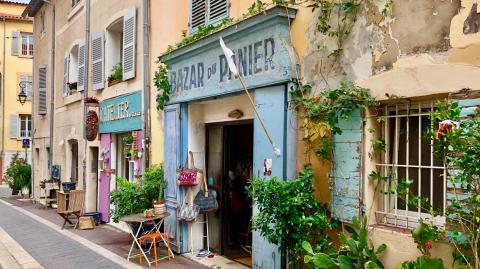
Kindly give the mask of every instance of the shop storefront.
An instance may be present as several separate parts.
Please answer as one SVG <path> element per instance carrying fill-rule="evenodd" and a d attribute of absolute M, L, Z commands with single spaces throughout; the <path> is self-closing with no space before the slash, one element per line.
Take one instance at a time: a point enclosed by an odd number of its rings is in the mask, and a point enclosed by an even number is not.
<path fill-rule="evenodd" d="M 115 188 L 115 177 L 121 177 L 127 179 L 132 182 L 138 177 L 142 175 L 143 169 L 141 159 L 143 153 L 142 108 L 142 95 L 141 91 L 130 93 L 105 100 L 100 103 L 100 126 L 99 130 L 100 136 L 99 163 L 100 174 L 98 188 L 98 209 L 102 217 L 102 221 L 109 222 L 110 201 L 109 197 L 110 191 Z"/>
<path fill-rule="evenodd" d="M 295 172 L 295 119 L 288 107 L 288 90 L 293 84 L 296 63 L 293 48 L 290 42 L 289 21 L 295 18 L 295 10 L 276 7 L 256 16 L 249 18 L 201 40 L 167 54 L 172 92 L 170 101 L 164 110 L 165 154 L 165 173 L 168 184 L 166 191 L 166 206 L 171 215 L 165 222 L 178 252 L 185 252 L 205 248 L 206 224 L 178 222 L 176 209 L 182 206 L 188 189 L 176 184 L 176 169 L 184 166 L 189 150 L 193 152 L 196 167 L 205 171 L 209 187 L 217 192 L 218 211 L 199 216 L 197 220 L 208 220 L 208 231 L 210 247 L 218 253 L 254 268 L 279 268 L 282 260 L 277 247 L 270 244 L 263 238 L 251 230 L 250 220 L 256 213 L 244 190 L 253 177 L 267 178 L 273 176 L 281 178 L 292 178 Z M 234 52 L 236 65 L 253 97 L 255 105 L 271 136 L 274 144 L 280 148 L 282 155 L 276 156 L 238 80 L 231 75 L 224 55 L 219 44 L 220 36 Z M 192 188 L 194 197 L 200 188 L 200 184 Z"/>

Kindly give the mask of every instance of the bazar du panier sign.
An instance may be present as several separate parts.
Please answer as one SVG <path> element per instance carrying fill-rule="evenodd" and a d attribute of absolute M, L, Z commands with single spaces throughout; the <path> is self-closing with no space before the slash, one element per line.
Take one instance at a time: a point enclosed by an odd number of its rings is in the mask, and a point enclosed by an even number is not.
<path fill-rule="evenodd" d="M 134 130 L 138 130 L 142 129 L 142 94 L 140 90 L 132 93 L 119 96 L 105 100 L 100 103 L 100 133 L 113 133 Z"/>

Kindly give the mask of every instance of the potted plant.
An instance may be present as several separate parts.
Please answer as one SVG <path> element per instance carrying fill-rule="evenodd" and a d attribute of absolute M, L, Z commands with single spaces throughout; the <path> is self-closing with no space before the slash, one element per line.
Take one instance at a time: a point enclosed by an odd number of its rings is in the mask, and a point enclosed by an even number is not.
<path fill-rule="evenodd" d="M 142 183 L 143 183 L 145 195 L 148 200 L 150 200 L 152 205 L 154 209 L 154 213 L 157 215 L 164 213 L 166 209 L 165 204 L 164 195 L 164 191 L 167 185 L 167 183 L 164 177 L 164 170 L 163 165 L 154 165 L 148 168 L 147 168 L 144 174 Z"/>
<path fill-rule="evenodd" d="M 109 87 L 114 85 L 122 81 L 123 77 L 123 72 L 122 65 L 121 63 L 117 63 L 112 69 L 111 71 L 111 75 L 108 78 L 108 85 Z"/>
<path fill-rule="evenodd" d="M 73 82 L 71 83 L 67 83 L 68 87 L 69 87 L 70 93 L 78 91 L 77 90 L 77 82 Z"/>
<path fill-rule="evenodd" d="M 123 148 L 123 150 L 125 158 L 130 158 L 132 156 L 132 152 L 130 147 L 126 146 Z"/>
<path fill-rule="evenodd" d="M 23 158 L 19 158 L 18 153 L 13 156 L 9 166 L 5 173 L 5 179 L 9 186 L 12 190 L 12 195 L 16 195 L 21 191 L 23 195 L 28 195 L 30 190 L 31 178 L 31 166 Z"/>
<path fill-rule="evenodd" d="M 133 141 L 133 135 L 129 134 L 125 136 L 122 139 L 123 143 L 126 145 L 132 145 Z"/>

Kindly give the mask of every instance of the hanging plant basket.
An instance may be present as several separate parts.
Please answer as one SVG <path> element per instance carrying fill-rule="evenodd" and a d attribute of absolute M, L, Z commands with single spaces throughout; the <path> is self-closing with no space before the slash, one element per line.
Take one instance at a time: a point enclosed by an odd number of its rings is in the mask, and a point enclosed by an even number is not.
<path fill-rule="evenodd" d="M 86 137 L 88 141 L 94 141 L 97 137 L 99 129 L 99 119 L 97 114 L 96 111 L 91 110 L 87 112 L 86 125 Z"/>

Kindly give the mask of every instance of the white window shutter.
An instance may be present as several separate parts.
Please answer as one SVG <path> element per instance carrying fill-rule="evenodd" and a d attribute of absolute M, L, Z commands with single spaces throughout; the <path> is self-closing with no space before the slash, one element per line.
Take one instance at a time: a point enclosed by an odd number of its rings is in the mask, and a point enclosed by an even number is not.
<path fill-rule="evenodd" d="M 31 100 L 33 97 L 33 77 L 30 75 L 29 74 L 26 78 L 27 81 L 25 90 L 26 90 L 28 100 Z"/>
<path fill-rule="evenodd" d="M 122 65 L 123 71 L 123 79 L 124 81 L 135 77 L 135 71 L 136 65 L 135 67 L 136 60 L 135 62 L 136 54 L 135 44 L 136 38 L 136 8 L 131 8 L 133 9 L 128 10 L 124 17 L 123 24 L 123 61 Z"/>
<path fill-rule="evenodd" d="M 20 44 L 19 32 L 14 31 L 13 33 L 12 31 L 11 46 L 11 55 L 14 56 L 18 56 L 19 52 L 19 42 Z"/>
<path fill-rule="evenodd" d="M 47 106 L 46 85 L 46 67 L 40 67 L 39 70 L 38 74 L 39 80 L 38 78 L 39 88 L 38 111 L 39 116 L 40 115 L 46 115 L 47 113 Z"/>
<path fill-rule="evenodd" d="M 104 66 L 104 32 L 96 32 L 92 34 L 92 74 L 93 90 L 103 89 L 105 84 L 104 73 L 105 75 Z"/>
<path fill-rule="evenodd" d="M 77 87 L 77 91 L 83 91 L 85 86 L 86 67 L 85 66 L 85 57 L 86 53 L 85 48 L 85 43 L 86 42 L 82 41 L 79 43 L 78 54 L 78 74 Z"/>
<path fill-rule="evenodd" d="M 18 132 L 18 115 L 16 114 L 11 114 L 10 117 L 10 138 L 15 139 L 19 137 Z"/>
<path fill-rule="evenodd" d="M 68 86 L 69 80 L 69 68 L 70 58 L 70 54 L 67 52 L 65 55 L 64 59 L 63 68 L 63 97 L 65 97 L 69 95 L 69 84 Z"/>

